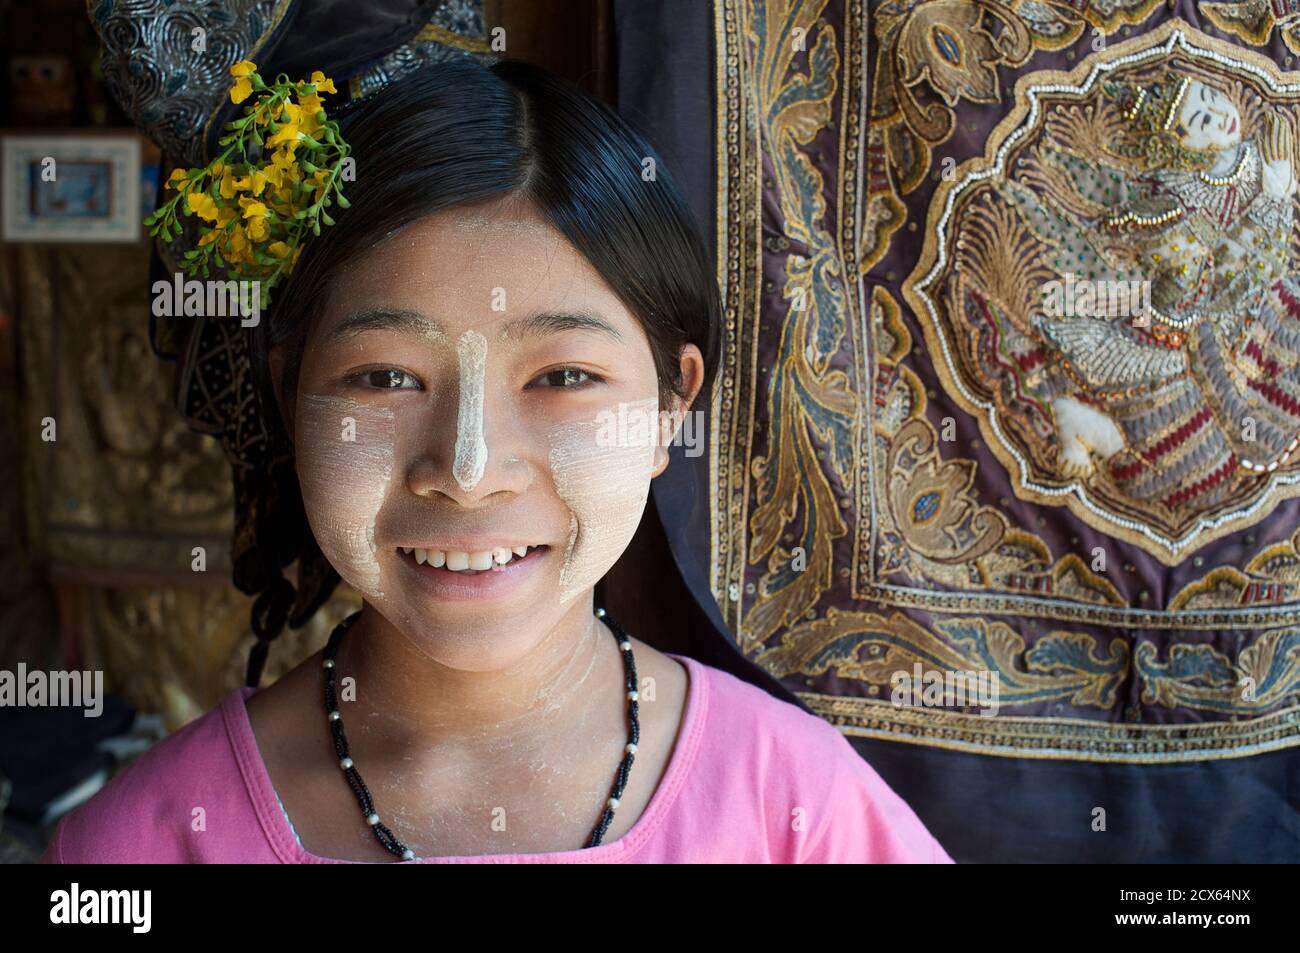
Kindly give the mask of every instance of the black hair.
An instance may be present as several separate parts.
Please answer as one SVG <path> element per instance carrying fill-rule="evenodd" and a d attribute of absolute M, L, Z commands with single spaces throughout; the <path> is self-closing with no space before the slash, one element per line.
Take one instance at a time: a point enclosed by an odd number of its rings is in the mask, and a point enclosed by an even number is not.
<path fill-rule="evenodd" d="M 289 451 L 269 362 L 270 348 L 284 344 L 284 415 L 291 417 L 303 347 L 339 267 L 394 231 L 441 210 L 512 196 L 527 200 L 590 262 L 641 324 L 651 345 L 662 406 L 671 393 L 683 397 L 679 360 L 682 347 L 691 342 L 701 350 L 705 369 L 700 395 L 708 394 L 719 360 L 722 309 L 712 261 L 691 212 L 658 153 L 611 109 L 577 86 L 528 63 L 504 60 L 488 66 L 466 59 L 424 66 L 366 98 L 334 112 L 356 162 L 356 178 L 343 188 L 350 207 L 330 210 L 335 223 L 305 241 L 298 263 L 249 341 L 264 423 L 274 440 Z M 276 551 L 262 563 L 270 571 L 253 617 L 262 652 L 288 615 L 290 625 L 302 625 L 339 581 L 320 555 L 304 516 L 297 481 L 283 472 L 275 482 L 281 502 L 274 529 L 258 517 L 258 543 Z M 301 593 L 292 616 L 265 602 L 292 602 L 294 593 L 279 570 L 305 553 L 313 556 L 311 574 L 330 577 L 313 594 Z M 281 622 L 267 635 L 266 617 Z M 249 684 L 257 684 L 251 660 Z"/>

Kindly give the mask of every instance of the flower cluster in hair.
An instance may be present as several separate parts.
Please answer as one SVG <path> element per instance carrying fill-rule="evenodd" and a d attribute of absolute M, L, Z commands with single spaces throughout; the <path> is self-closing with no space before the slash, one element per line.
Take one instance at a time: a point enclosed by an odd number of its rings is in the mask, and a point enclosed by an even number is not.
<path fill-rule="evenodd" d="M 307 81 L 292 82 L 282 73 L 269 85 L 260 77 L 253 62 L 244 60 L 230 68 L 235 81 L 229 93 L 234 104 L 253 98 L 241 117 L 226 124 L 227 133 L 218 142 L 225 149 L 204 168 L 175 168 L 166 185 L 178 193 L 144 220 L 151 234 L 170 242 L 181 234 L 180 214 L 193 215 L 205 223 L 198 245 L 183 255 L 184 271 L 208 276 L 213 263 L 239 278 L 260 281 L 265 306 L 270 288 L 295 267 L 306 234 L 319 235 L 321 226 L 335 224 L 327 210 L 336 200 L 341 209 L 349 206 L 342 190 L 343 174 L 351 150 L 321 104 L 321 94 L 337 92 L 331 79 L 316 70 Z"/>

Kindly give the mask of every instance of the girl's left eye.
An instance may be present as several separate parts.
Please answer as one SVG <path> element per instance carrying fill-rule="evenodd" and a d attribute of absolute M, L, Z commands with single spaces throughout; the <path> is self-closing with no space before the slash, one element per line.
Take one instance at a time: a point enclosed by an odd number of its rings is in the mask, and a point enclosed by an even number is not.
<path fill-rule="evenodd" d="M 408 373 L 395 368 L 384 368 L 368 371 L 362 371 L 353 377 L 354 381 L 359 382 L 376 389 L 409 389 L 409 387 L 419 387 L 419 383 Z"/>
<path fill-rule="evenodd" d="M 587 383 L 603 380 L 598 376 L 577 368 L 567 367 L 546 372 L 536 378 L 534 382 L 541 381 L 546 382 L 542 386 L 564 389 L 574 389 Z"/>

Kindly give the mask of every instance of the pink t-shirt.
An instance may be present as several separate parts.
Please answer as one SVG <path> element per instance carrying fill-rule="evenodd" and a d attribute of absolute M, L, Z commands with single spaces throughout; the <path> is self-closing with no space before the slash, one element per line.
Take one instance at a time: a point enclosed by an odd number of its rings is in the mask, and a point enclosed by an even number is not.
<path fill-rule="evenodd" d="M 631 829 L 619 839 L 591 848 L 560 852 L 421 858 L 410 863 L 770 863 L 953 862 L 912 811 L 856 752 L 833 725 L 722 670 L 671 652 L 689 671 L 686 706 L 671 760 L 649 804 Z M 308 853 L 301 844 L 272 785 L 252 731 L 244 701 L 255 689 L 232 689 L 219 706 L 153 746 L 118 774 L 92 799 L 62 819 L 42 863 L 349 863 Z M 206 830 L 192 831 L 192 811 L 203 806 Z"/>

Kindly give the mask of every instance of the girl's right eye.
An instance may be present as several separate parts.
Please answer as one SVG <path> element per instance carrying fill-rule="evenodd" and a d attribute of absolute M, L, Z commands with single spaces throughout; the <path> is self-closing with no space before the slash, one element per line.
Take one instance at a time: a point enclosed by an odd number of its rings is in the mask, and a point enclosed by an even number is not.
<path fill-rule="evenodd" d="M 416 388 L 420 386 L 418 381 L 408 373 L 395 368 L 384 368 L 357 373 L 352 379 L 357 382 L 376 389 L 405 389 Z"/>

